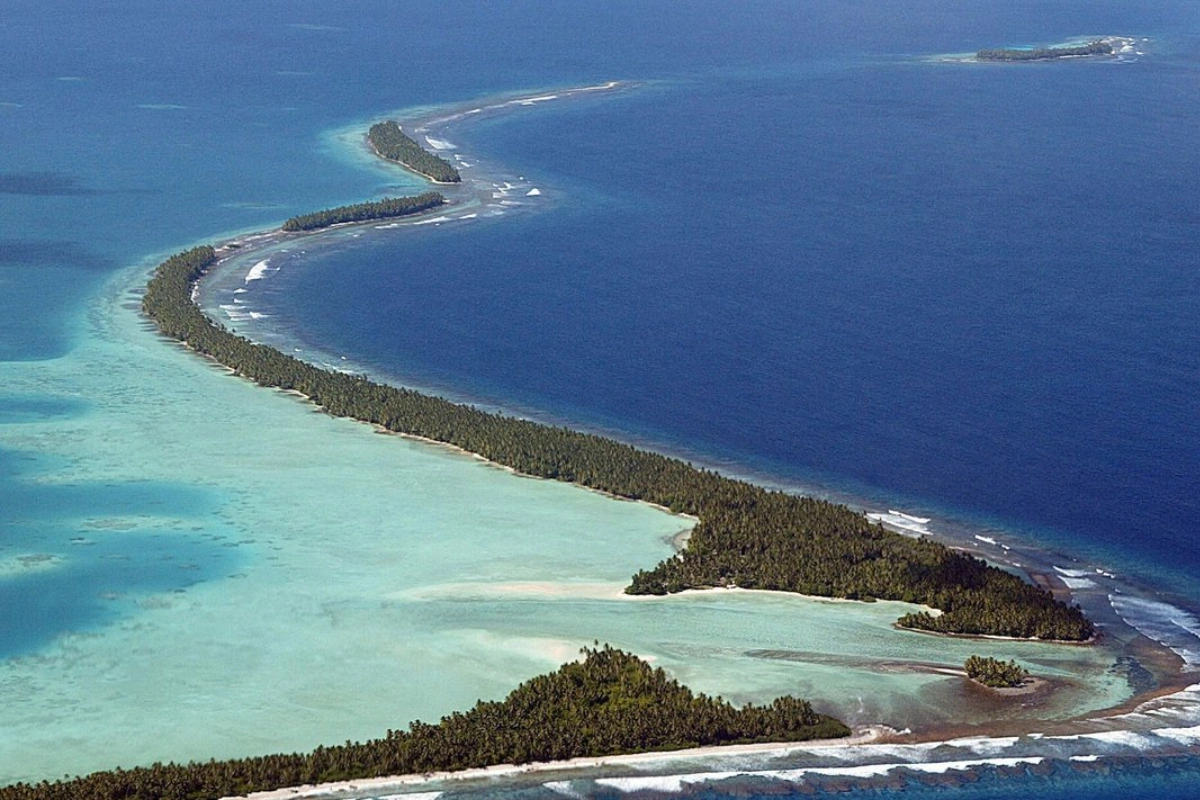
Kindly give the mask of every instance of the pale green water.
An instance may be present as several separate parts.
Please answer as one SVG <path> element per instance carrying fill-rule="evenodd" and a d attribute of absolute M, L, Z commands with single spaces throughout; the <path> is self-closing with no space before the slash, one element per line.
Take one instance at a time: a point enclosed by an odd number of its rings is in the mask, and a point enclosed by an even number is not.
<path fill-rule="evenodd" d="M 662 599 L 627 599 L 618 594 L 629 574 L 668 555 L 670 537 L 687 527 L 687 520 L 570 486 L 522 478 L 443 448 L 375 433 L 365 425 L 326 417 L 295 398 L 246 383 L 155 337 L 129 304 L 143 277 L 134 269 L 99 302 L 71 355 L 50 362 L 0 365 L 0 377 L 12 395 L 51 396 L 73 413 L 18 416 L 0 427 L 0 447 L 62 458 L 42 479 L 47 484 L 149 486 L 164 476 L 200 491 L 195 502 L 99 518 L 86 508 L 63 511 L 66 521 L 94 539 L 142 534 L 212 538 L 239 554 L 230 575 L 174 592 L 126 597 L 119 621 L 0 664 L 0 783 L 165 759 L 184 760 L 290 750 L 370 736 L 505 694 L 521 680 L 559 665 L 596 639 L 648 656 L 696 689 L 747 702 L 795 692 L 854 722 L 885 722 L 901 727 L 947 719 L 986 719 L 1014 712 L 965 704 L 958 680 L 897 670 L 890 663 L 912 661 L 957 665 L 972 651 L 1023 659 L 1043 675 L 1074 676 L 1087 689 L 1065 689 L 1042 716 L 1105 706 L 1128 696 L 1126 681 L 1106 674 L 1112 657 L 1103 650 L 1046 645 L 952 641 L 892 630 L 899 603 L 851 604 L 755 593 L 692 594 Z M 2 571 L 59 569 L 71 559 L 22 562 L 11 552 Z"/>

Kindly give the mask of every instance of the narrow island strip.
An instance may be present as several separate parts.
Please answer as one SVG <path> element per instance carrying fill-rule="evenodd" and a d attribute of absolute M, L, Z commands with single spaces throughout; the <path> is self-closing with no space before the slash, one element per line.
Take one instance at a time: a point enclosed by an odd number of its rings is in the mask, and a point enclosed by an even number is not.
<path fill-rule="evenodd" d="M 1051 47 L 1003 49 L 986 49 L 976 52 L 976 59 L 983 61 L 1040 61 L 1074 57 L 1081 57 L 1114 54 L 1114 48 L 1111 42 L 1102 39 L 1092 41 L 1085 44 Z"/>
<path fill-rule="evenodd" d="M 427 192 L 413 197 L 385 198 L 381 200 L 338 207 L 296 216 L 286 220 L 282 227 L 284 232 L 308 232 L 345 224 L 393 219 L 418 214 L 445 204 L 447 199 L 438 192 Z"/>

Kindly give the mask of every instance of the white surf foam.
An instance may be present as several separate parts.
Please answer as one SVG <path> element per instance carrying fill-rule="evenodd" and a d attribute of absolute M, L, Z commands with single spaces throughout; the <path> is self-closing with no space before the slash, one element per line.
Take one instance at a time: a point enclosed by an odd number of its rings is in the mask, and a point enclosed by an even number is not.
<path fill-rule="evenodd" d="M 1094 581 L 1087 578 L 1073 578 L 1064 576 L 1059 578 L 1070 590 L 1079 590 L 1096 588 L 1098 584 Z"/>
<path fill-rule="evenodd" d="M 268 259 L 264 259 L 256 263 L 248 272 L 244 279 L 247 283 L 251 281 L 264 279 L 268 268 Z"/>
<path fill-rule="evenodd" d="M 1114 730 L 1083 734 L 1064 735 L 1047 738 L 1057 742 L 1085 741 L 1105 744 L 1109 749 L 1116 748 L 1121 748 L 1138 751 L 1149 750 L 1153 744 L 1153 735 L 1129 730 Z"/>
<path fill-rule="evenodd" d="M 1188 727 L 1200 725 L 1200 684 L 1195 684 L 1180 691 L 1154 698 L 1139 705 L 1134 711 L 1108 717 L 1106 719 L 1139 726 L 1154 728 L 1169 722 L 1169 727 Z"/>
<path fill-rule="evenodd" d="M 949 740 L 945 744 L 950 746 L 967 748 L 980 755 L 986 756 L 995 754 L 1014 745 L 1019 741 L 1018 737 L 967 737 Z"/>
<path fill-rule="evenodd" d="M 913 516 L 890 508 L 886 513 L 880 512 L 870 512 L 865 515 L 870 519 L 900 530 L 921 535 L 928 535 L 932 532 L 926 527 L 931 519 Z"/>
<path fill-rule="evenodd" d="M 1110 604 L 1122 619 L 1144 635 L 1171 649 L 1185 661 L 1185 670 L 1193 671 L 1200 670 L 1200 620 L 1188 612 L 1164 602 L 1115 593 L 1109 595 Z"/>
<path fill-rule="evenodd" d="M 526 196 L 541 196 L 541 190 L 535 187 L 529 190 L 526 194 Z"/>
<path fill-rule="evenodd" d="M 596 784 L 609 787 L 625 793 L 644 791 L 655 791 L 679 794 L 685 786 L 696 783 L 718 781 L 742 775 L 755 775 L 764 773 L 716 772 L 707 772 L 683 775 L 618 778 L 604 778 L 596 780 Z"/>
<path fill-rule="evenodd" d="M 455 145 L 447 141 L 433 138 L 426 135 L 425 139 L 433 149 L 441 151 L 448 150 L 452 150 L 457 149 Z"/>
<path fill-rule="evenodd" d="M 1091 577 L 1100 572 L 1098 570 L 1070 569 L 1055 565 L 1053 568 L 1059 575 L 1062 582 L 1070 589 L 1074 590 L 1094 588 L 1098 585 Z"/>
<path fill-rule="evenodd" d="M 625 793 L 649 791 L 680 793 L 684 787 L 697 783 L 716 782 L 735 777 L 755 777 L 800 784 L 809 776 L 868 779 L 886 777 L 896 770 L 906 770 L 925 774 L 942 775 L 951 772 L 964 772 L 984 767 L 1037 766 L 1045 761 L 1042 756 L 1021 756 L 1017 757 L 928 762 L 868 764 L 825 767 L 810 767 L 788 770 L 736 771 L 708 772 L 669 776 L 644 776 L 597 779 L 595 783 Z"/>
<path fill-rule="evenodd" d="M 517 101 L 520 105 L 529 106 L 542 102 L 558 99 L 559 96 L 555 94 L 549 94 L 551 95 L 546 95 L 528 98 L 524 98 L 518 101 Z"/>
<path fill-rule="evenodd" d="M 429 219 L 413 222 L 412 225 L 423 225 L 434 224 L 449 221 L 451 218 L 447 216 L 440 216 Z"/>
<path fill-rule="evenodd" d="M 1193 747 L 1200 743 L 1200 726 L 1192 726 L 1184 728 L 1171 728 L 1155 729 L 1155 734 L 1163 738 L 1169 739 L 1183 746 L 1189 747 Z"/>

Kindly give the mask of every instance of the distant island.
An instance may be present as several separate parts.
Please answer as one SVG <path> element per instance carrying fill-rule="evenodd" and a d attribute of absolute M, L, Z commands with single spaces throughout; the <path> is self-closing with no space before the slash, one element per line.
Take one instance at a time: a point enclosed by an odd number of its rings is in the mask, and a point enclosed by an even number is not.
<path fill-rule="evenodd" d="M 1001 61 L 1006 62 L 1051 60 L 1062 58 L 1104 55 L 1112 55 L 1115 51 L 1113 44 L 1106 39 L 1099 39 L 1080 45 L 1033 48 L 999 49 L 986 49 L 976 52 L 975 59 L 982 61 Z"/>
<path fill-rule="evenodd" d="M 372 125 L 367 134 L 367 139 L 373 149 L 380 157 L 397 163 L 437 183 L 461 183 L 461 177 L 457 169 L 444 159 L 429 152 L 413 139 L 404 133 L 396 121 L 386 121 Z"/>

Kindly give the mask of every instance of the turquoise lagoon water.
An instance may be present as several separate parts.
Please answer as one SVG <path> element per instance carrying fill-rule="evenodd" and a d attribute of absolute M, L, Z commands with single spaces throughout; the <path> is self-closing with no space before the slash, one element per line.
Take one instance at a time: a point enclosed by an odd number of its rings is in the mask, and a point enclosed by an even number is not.
<path fill-rule="evenodd" d="M 1191 656 L 1194 509 L 1195 285 L 1184 248 L 1196 223 L 1190 184 L 1196 24 L 1187 4 L 1037 7 L 924 3 L 900 9 L 768 2 L 687 6 L 635 0 L 587 10 L 556 3 L 302 6 L 255 2 L 203 13 L 141 4 L 14 3 L 0 31 L 0 379 L 0 781 L 37 779 L 113 766 L 289 750 L 368 736 L 497 696 L 597 639 L 640 652 L 695 687 L 743 702 L 796 691 L 854 722 L 925 728 L 950 721 L 1060 720 L 1131 697 L 1125 628 L 1100 649 L 995 642 L 989 653 L 1020 659 L 1062 686 L 1040 707 L 1002 706 L 913 665 L 955 665 L 979 646 L 892 631 L 899 608 L 733 593 L 629 601 L 618 594 L 629 574 L 666 556 L 686 520 L 570 487 L 516 477 L 461 455 L 328 418 L 290 396 L 250 386 L 158 339 L 136 315 L 137 291 L 156 260 L 191 243 L 269 227 L 293 213 L 417 187 L 415 180 L 367 159 L 345 134 L 393 110 L 629 78 L 634 90 L 490 119 L 455 131 L 458 153 L 543 194 L 491 198 L 504 217 L 366 238 L 301 258 L 254 290 L 279 340 L 492 405 L 617 433 L 768 479 L 908 509 L 1012 546 L 1033 540 L 1081 558 L 1070 577 L 1109 618 L 1106 593 L 1134 588 L 1094 572 L 1097 567 L 1172 590 L 1120 605 L 1148 631 Z M 706 768 L 750 770 L 777 788 L 783 772 L 817 764 L 1055 758 L 1057 766 L 963 767 L 979 783 L 938 793 L 1189 796 L 1191 760 L 1144 765 L 1141 753 L 1190 754 L 1193 699 L 1184 694 L 1134 716 L 1082 726 L 1084 739 L 961 741 L 952 745 L 648 766 L 649 773 L 701 773 L 694 782 L 612 782 L 594 773 L 565 789 L 601 795 L 639 789 L 724 792 Z M 1017 70 L 921 63 L 923 55 L 1077 35 L 1081 30 L 1147 35 L 1145 58 Z M 465 787 L 466 794 L 559 793 L 538 780 Z M 1080 775 L 1085 764 L 1113 765 L 1111 774 Z"/>

